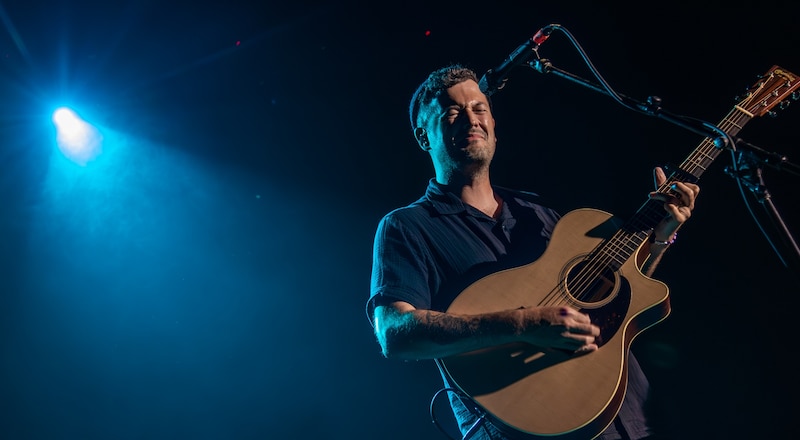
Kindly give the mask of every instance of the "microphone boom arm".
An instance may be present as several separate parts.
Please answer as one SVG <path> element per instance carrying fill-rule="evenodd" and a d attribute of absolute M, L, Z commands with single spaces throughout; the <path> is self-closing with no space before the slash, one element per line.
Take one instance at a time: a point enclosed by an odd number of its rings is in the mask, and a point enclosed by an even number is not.
<path fill-rule="evenodd" d="M 645 103 L 639 102 L 627 96 L 616 92 L 612 93 L 607 88 L 556 67 L 547 59 L 538 58 L 527 63 L 529 66 L 540 73 L 551 74 L 571 81 L 602 94 L 608 95 L 617 100 L 626 107 L 642 113 L 662 119 L 705 137 L 715 139 L 715 144 L 729 145 L 728 136 L 721 129 L 703 122 L 698 125 L 697 121 L 687 119 L 664 110 L 661 106 L 661 98 L 654 96 L 648 97 Z"/>

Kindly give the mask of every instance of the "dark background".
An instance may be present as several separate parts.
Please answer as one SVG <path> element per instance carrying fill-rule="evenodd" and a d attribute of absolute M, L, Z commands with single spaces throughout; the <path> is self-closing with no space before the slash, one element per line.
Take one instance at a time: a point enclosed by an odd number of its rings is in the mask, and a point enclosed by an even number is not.
<path fill-rule="evenodd" d="M 427 156 L 414 144 L 407 118 L 407 99 L 429 71 L 456 60 L 485 73 L 546 23 L 559 23 L 573 34 L 604 78 L 618 92 L 641 101 L 652 95 L 662 98 L 664 110 L 717 124 L 732 110 L 735 97 L 775 64 L 799 73 L 797 6 L 792 2 L 655 2 L 607 5 L 600 2 L 397 2 L 357 5 L 343 2 L 171 1 L 2 1 L 4 32 L 0 32 L 0 193 L 3 203 L 0 218 L 0 436 L 4 439 L 211 439 L 300 438 L 353 439 L 444 438 L 429 420 L 429 403 L 441 384 L 433 363 L 383 360 L 363 309 L 368 295 L 373 232 L 383 213 L 417 199 L 433 174 Z M 723 170 L 734 162 L 726 151 L 704 175 L 698 207 L 655 276 L 670 287 L 673 312 L 667 320 L 641 334 L 632 345 L 652 382 L 652 423 L 668 438 L 782 438 L 795 431 L 797 381 L 792 357 L 797 341 L 797 264 L 782 261 L 758 225 L 787 258 L 792 255 L 763 205 Z M 561 78 L 520 67 L 494 97 L 499 143 L 493 171 L 494 183 L 537 191 L 563 212 L 588 205 L 623 216 L 634 213 L 652 187 L 652 166 L 682 161 L 703 138 L 684 128 L 622 108 L 608 97 Z M 67 102 L 104 132 L 103 154 L 83 167 L 64 161 L 54 144 L 51 111 Z M 799 102 L 772 117 L 755 117 L 739 135 L 798 164 Z M 798 232 L 797 175 L 766 166 L 765 185 L 790 234 Z M 561 69 L 592 78 L 564 33 L 554 33 L 539 52 Z M 452 428 L 444 405 L 435 407 L 446 429 Z"/>

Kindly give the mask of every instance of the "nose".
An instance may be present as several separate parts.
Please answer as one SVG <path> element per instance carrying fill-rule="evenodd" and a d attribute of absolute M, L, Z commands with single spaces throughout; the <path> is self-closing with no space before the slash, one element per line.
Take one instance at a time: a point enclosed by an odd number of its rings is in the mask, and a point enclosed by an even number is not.
<path fill-rule="evenodd" d="M 465 113 L 466 113 L 469 124 L 474 127 L 475 126 L 479 126 L 480 124 L 480 120 L 477 114 L 471 109 L 466 109 Z"/>

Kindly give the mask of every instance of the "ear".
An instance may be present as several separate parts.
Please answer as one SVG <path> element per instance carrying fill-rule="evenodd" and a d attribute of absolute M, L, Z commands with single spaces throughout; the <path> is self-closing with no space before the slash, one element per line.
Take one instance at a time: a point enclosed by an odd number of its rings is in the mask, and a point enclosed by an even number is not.
<path fill-rule="evenodd" d="M 427 136 L 427 131 L 421 127 L 417 127 L 414 132 L 414 134 L 420 147 L 425 151 L 430 151 L 430 144 L 429 140 Z"/>

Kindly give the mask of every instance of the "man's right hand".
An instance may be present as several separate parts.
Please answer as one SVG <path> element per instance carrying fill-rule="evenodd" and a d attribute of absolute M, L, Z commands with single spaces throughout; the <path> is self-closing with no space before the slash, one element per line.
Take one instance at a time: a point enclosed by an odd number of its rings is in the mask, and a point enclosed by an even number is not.
<path fill-rule="evenodd" d="M 600 335 L 599 327 L 591 323 L 589 316 L 571 307 L 565 306 L 547 306 L 517 309 L 520 316 L 521 339 L 525 342 L 543 348 L 553 348 L 567 350 L 580 354 L 597 350 L 599 346 L 595 343 L 596 337 Z"/>

